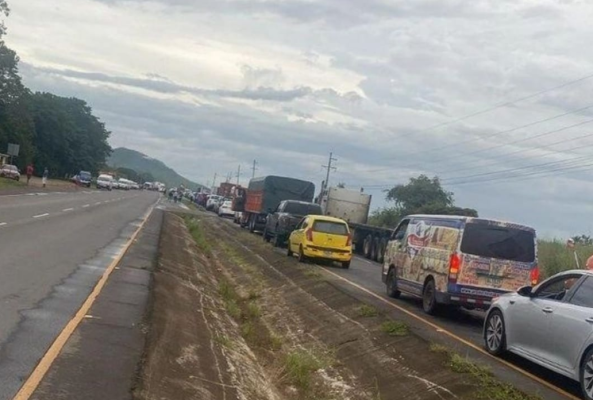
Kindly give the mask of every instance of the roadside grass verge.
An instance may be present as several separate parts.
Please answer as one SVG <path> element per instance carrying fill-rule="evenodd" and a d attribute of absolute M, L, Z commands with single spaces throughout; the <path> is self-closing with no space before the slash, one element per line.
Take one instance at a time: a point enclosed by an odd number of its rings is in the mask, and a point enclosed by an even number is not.
<path fill-rule="evenodd" d="M 192 216 L 188 215 L 181 216 L 182 217 L 190 233 L 199 249 L 208 257 L 211 257 L 212 248 L 210 243 L 204 233 L 201 227 L 199 220 Z"/>
<path fill-rule="evenodd" d="M 379 312 L 375 307 L 365 304 L 364 304 L 357 308 L 358 315 L 361 317 L 375 317 L 381 314 Z"/>
<path fill-rule="evenodd" d="M 322 369 L 329 368 L 335 364 L 335 359 L 332 354 L 322 351 L 299 348 L 288 353 L 284 358 L 281 379 L 293 386 L 300 392 L 301 398 L 312 399 L 319 399 L 322 394 L 315 387 L 314 380 L 316 372 Z"/>
<path fill-rule="evenodd" d="M 573 251 L 566 248 L 566 241 L 556 240 L 538 240 L 538 259 L 542 275 L 540 281 L 557 273 L 563 271 L 577 268 Z M 593 253 L 593 245 L 576 245 L 576 251 L 581 268 L 583 268 L 587 260 Z"/>
<path fill-rule="evenodd" d="M 4 178 L 0 178 L 0 190 L 4 189 L 25 187 L 27 185 L 26 184 L 20 181 L 16 181 L 11 179 Z"/>
<path fill-rule="evenodd" d="M 401 337 L 409 335 L 409 327 L 405 323 L 394 321 L 386 321 L 381 324 L 381 330 L 388 335 L 394 337 Z"/>
<path fill-rule="evenodd" d="M 476 398 L 486 400 L 543 400 L 538 396 L 528 395 L 515 388 L 511 385 L 499 381 L 488 368 L 478 365 L 463 357 L 457 353 L 441 345 L 433 343 L 430 347 L 430 351 L 445 356 L 445 361 L 443 365 L 456 373 L 464 374 L 470 377 L 469 382 L 478 388 Z"/>

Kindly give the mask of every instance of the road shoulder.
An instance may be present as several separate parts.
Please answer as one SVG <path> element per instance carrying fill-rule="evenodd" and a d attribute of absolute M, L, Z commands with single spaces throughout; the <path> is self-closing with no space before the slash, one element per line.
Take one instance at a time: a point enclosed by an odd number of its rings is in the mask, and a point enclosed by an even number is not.
<path fill-rule="evenodd" d="M 130 399 L 131 388 L 135 385 L 137 368 L 143 353 L 146 333 L 145 324 L 147 305 L 150 297 L 151 275 L 156 262 L 163 215 L 161 210 L 154 210 L 136 239 L 110 277 L 106 285 L 87 316 L 76 329 L 31 398 L 41 400 L 68 399 L 107 400 Z"/>

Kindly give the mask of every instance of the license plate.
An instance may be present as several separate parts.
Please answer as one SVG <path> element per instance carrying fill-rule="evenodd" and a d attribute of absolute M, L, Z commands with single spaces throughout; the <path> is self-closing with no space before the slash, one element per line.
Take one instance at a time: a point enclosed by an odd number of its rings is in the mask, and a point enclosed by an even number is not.
<path fill-rule="evenodd" d="M 332 256 L 333 254 L 333 252 L 331 251 L 326 251 L 324 252 L 325 256 Z"/>

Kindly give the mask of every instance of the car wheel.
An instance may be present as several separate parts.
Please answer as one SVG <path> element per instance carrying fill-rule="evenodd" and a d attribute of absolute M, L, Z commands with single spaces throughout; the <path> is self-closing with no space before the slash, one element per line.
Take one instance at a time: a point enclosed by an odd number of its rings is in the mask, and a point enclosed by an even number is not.
<path fill-rule="evenodd" d="M 387 245 L 387 240 L 384 238 L 383 237 L 380 241 L 378 255 L 378 262 L 383 265 L 385 257 L 384 259 L 384 257 Z"/>
<path fill-rule="evenodd" d="M 305 257 L 304 251 L 302 246 L 300 246 L 299 251 L 298 257 L 298 261 L 301 263 L 305 263 L 307 260 L 306 255 Z"/>
<path fill-rule="evenodd" d="M 494 310 L 489 315 L 486 322 L 485 336 L 484 338 L 487 351 L 491 354 L 496 355 L 500 355 L 505 351 L 506 343 L 506 336 L 504 320 L 502 314 L 499 310 Z"/>
<path fill-rule="evenodd" d="M 347 262 L 342 262 L 341 264 L 343 269 L 349 269 L 351 264 L 351 261 L 345 261 Z"/>
<path fill-rule="evenodd" d="M 378 237 L 375 237 L 372 241 L 371 256 L 371 260 L 374 261 L 378 261 L 378 257 L 380 244 L 380 241 Z"/>
<path fill-rule="evenodd" d="M 293 251 L 292 253 L 291 247 L 290 240 L 287 245 L 287 255 L 288 257 L 292 257 L 293 255 Z"/>
<path fill-rule="evenodd" d="M 401 293 L 397 288 L 397 283 L 396 272 L 394 268 L 391 268 L 388 273 L 387 279 L 386 282 L 386 293 L 388 297 L 395 298 L 399 298 L 401 294 Z"/>
<path fill-rule="evenodd" d="M 585 399 L 589 400 L 593 400 L 593 347 L 587 351 L 587 352 L 582 362 L 580 370 L 580 380 L 582 392 Z"/>
<path fill-rule="evenodd" d="M 437 307 L 436 294 L 435 283 L 433 279 L 429 279 L 424 288 L 422 297 L 423 309 L 427 314 L 432 315 L 436 314 Z"/>
<path fill-rule="evenodd" d="M 283 242 L 282 238 L 278 233 L 276 234 L 275 234 L 273 239 L 273 243 L 272 243 L 274 247 L 281 247 L 281 246 Z"/>
<path fill-rule="evenodd" d="M 368 234 L 366 238 L 365 238 L 363 247 L 364 249 L 364 255 L 367 259 L 371 259 L 372 253 L 372 246 L 373 240 L 372 235 Z"/>
<path fill-rule="evenodd" d="M 255 218 L 256 217 L 252 216 L 249 221 L 249 231 L 250 233 L 254 233 L 255 231 Z"/>
<path fill-rule="evenodd" d="M 262 235 L 264 241 L 268 243 L 270 242 L 270 237 L 267 231 L 267 227 L 265 227 Z"/>

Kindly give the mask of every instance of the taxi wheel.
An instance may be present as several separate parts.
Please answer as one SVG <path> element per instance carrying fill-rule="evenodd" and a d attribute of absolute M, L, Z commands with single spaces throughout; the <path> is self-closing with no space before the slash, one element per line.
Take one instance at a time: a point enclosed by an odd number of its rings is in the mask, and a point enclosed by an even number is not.
<path fill-rule="evenodd" d="M 304 254 L 304 252 L 302 246 L 299 248 L 298 261 L 301 263 L 303 263 L 307 261 L 307 257 Z"/>
<path fill-rule="evenodd" d="M 288 257 L 292 257 L 293 255 L 293 251 L 292 253 L 291 246 L 290 242 L 289 240 L 287 247 L 287 255 Z"/>

